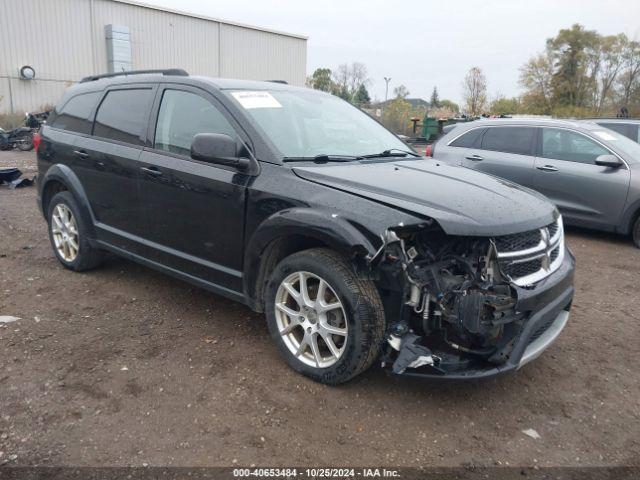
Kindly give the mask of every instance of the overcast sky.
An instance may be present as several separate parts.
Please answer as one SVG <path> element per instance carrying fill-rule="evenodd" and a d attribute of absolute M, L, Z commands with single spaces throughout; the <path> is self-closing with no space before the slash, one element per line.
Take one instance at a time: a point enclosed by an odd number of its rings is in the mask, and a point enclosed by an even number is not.
<path fill-rule="evenodd" d="M 334 68 L 341 63 L 356 61 L 366 64 L 371 81 L 369 88 L 372 97 L 385 98 L 385 76 L 391 77 L 389 96 L 396 85 L 405 84 L 412 96 L 428 99 L 434 86 L 440 91 L 440 97 L 459 101 L 465 72 L 472 66 L 479 66 L 487 76 L 490 98 L 499 92 L 507 96 L 518 95 L 518 69 L 532 55 L 544 49 L 546 39 L 576 22 L 604 34 L 625 33 L 632 37 L 640 37 L 640 0 L 411 0 L 407 1 L 357 0 L 328 0 L 311 2 L 300 0 L 146 0 L 147 3 L 308 36 L 307 73 L 318 67 Z"/>

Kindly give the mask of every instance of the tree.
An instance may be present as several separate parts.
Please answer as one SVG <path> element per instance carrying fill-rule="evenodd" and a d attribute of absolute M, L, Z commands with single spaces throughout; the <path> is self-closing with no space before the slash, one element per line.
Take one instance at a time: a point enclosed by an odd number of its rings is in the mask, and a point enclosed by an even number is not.
<path fill-rule="evenodd" d="M 431 108 L 439 108 L 441 105 L 438 94 L 437 87 L 434 87 L 431 96 L 430 100 L 430 104 Z"/>
<path fill-rule="evenodd" d="M 458 104 L 452 101 L 447 99 L 444 99 L 439 102 L 441 108 L 444 108 L 449 110 L 455 114 L 459 113 L 460 109 Z"/>
<path fill-rule="evenodd" d="M 307 82 L 310 87 L 314 89 L 323 91 L 327 92 L 331 92 L 334 87 L 332 79 L 332 74 L 331 69 L 327 68 L 317 68 Z"/>
<path fill-rule="evenodd" d="M 351 102 L 356 102 L 355 98 L 357 93 L 361 86 L 365 86 L 370 83 L 366 66 L 358 62 L 352 62 L 351 65 L 345 63 L 338 66 L 332 76 L 333 86 L 332 93 L 342 98 Z"/>
<path fill-rule="evenodd" d="M 354 103 L 358 105 L 361 105 L 370 103 L 371 99 L 369 94 L 364 84 L 361 84 L 358 88 L 354 96 Z"/>
<path fill-rule="evenodd" d="M 496 115 L 507 115 L 519 113 L 520 107 L 520 101 L 515 97 L 511 98 L 507 98 L 500 94 L 499 93 L 493 101 L 492 101 L 489 109 L 491 114 Z"/>
<path fill-rule="evenodd" d="M 396 99 L 406 99 L 409 95 L 410 93 L 407 88 L 403 85 L 399 85 L 398 87 L 394 88 L 393 92 Z"/>
<path fill-rule="evenodd" d="M 411 104 L 405 100 L 403 97 L 396 95 L 396 98 L 390 101 L 385 107 L 382 119 L 382 123 L 390 130 L 398 134 L 406 134 L 408 130 L 411 116 L 412 116 L 411 108 Z"/>
<path fill-rule="evenodd" d="M 478 67 L 473 67 L 468 72 L 463 83 L 463 97 L 467 113 L 473 116 L 477 116 L 483 113 L 486 105 L 487 95 L 487 82 L 482 70 Z"/>
<path fill-rule="evenodd" d="M 553 65 L 549 54 L 540 54 L 531 58 L 520 70 L 520 85 L 526 89 L 522 102 L 523 106 L 527 113 L 551 115 L 553 94 L 552 87 Z"/>
<path fill-rule="evenodd" d="M 588 104 L 593 97 L 599 60 L 599 35 L 594 30 L 587 30 L 581 25 L 575 24 L 569 29 L 561 29 L 556 37 L 547 40 L 547 50 L 554 69 L 551 82 L 555 104 L 562 106 L 573 106 L 582 107 Z"/>

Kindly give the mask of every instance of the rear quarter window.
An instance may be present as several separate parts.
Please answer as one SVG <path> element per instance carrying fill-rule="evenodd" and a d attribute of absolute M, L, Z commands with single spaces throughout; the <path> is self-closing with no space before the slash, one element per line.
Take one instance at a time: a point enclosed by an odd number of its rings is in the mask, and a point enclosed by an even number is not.
<path fill-rule="evenodd" d="M 53 117 L 46 123 L 52 127 L 72 132 L 87 134 L 91 134 L 92 122 L 90 116 L 100 97 L 102 92 L 91 92 L 77 95 L 71 98 L 63 105 L 59 109 L 56 107 Z"/>
<path fill-rule="evenodd" d="M 470 148 L 476 145 L 476 143 L 484 131 L 486 129 L 480 128 L 475 128 L 463 134 L 459 137 L 449 144 L 449 146 L 456 147 Z"/>
<path fill-rule="evenodd" d="M 145 89 L 112 90 L 108 92 L 97 111 L 93 132 L 94 136 L 137 145 L 143 144 L 141 138 L 147 127 L 148 112 L 153 90 Z"/>

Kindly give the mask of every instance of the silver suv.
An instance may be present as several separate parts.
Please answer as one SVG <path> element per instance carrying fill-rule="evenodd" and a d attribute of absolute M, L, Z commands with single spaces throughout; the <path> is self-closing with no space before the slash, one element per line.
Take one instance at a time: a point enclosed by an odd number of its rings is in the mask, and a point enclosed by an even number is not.
<path fill-rule="evenodd" d="M 592 122 L 543 119 L 492 119 L 471 122 L 459 125 L 439 140 L 432 150 L 432 155 L 435 159 L 449 164 L 462 166 L 507 179 L 543 193 L 558 206 L 567 224 L 632 235 L 635 244 L 640 248 L 640 145 L 623 135 Z"/>

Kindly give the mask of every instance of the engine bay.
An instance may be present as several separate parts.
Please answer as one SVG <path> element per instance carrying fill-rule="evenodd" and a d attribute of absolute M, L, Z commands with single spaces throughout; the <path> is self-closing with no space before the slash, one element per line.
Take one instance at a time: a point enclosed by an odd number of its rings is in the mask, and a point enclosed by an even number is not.
<path fill-rule="evenodd" d="M 452 237 L 439 230 L 417 227 L 386 230 L 383 244 L 375 259 L 383 287 L 402 286 L 393 298 L 400 299 L 400 307 L 389 324 L 382 357 L 383 366 L 390 366 L 395 374 L 402 374 L 408 369 L 427 369 L 433 373 L 443 374 L 471 368 L 475 365 L 499 365 L 507 361 L 526 317 L 525 313 L 516 311 L 517 290 L 501 272 L 498 265 L 494 241 L 488 238 L 474 237 Z"/>

